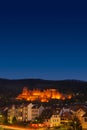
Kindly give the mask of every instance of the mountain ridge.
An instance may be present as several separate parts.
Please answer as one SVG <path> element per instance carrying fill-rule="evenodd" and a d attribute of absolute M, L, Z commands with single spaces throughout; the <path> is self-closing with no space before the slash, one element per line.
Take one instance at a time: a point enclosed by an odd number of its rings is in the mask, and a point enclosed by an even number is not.
<path fill-rule="evenodd" d="M 53 88 L 57 89 L 62 92 L 62 91 L 64 92 L 71 91 L 77 93 L 77 92 L 86 93 L 87 91 L 87 83 L 86 81 L 76 80 L 74 79 L 70 80 L 72 79 L 56 80 L 52 80 L 36 79 L 28 78 L 30 79 L 26 78 L 28 79 L 8 79 L 0 78 L 0 93 L 5 93 L 9 91 L 10 91 L 17 94 L 21 92 L 23 88 L 23 87 L 27 87 L 29 89 L 37 89 L 35 88 L 42 89 L 46 89 Z"/>
<path fill-rule="evenodd" d="M 4 106 L 6 104 L 8 104 L 9 100 L 10 100 L 10 103 L 12 98 L 12 102 L 14 98 L 15 99 L 18 95 L 22 93 L 23 88 L 26 87 L 30 90 L 37 89 L 37 88 L 41 90 L 48 89 L 56 89 L 61 93 L 68 94 L 72 94 L 80 96 L 79 99 L 79 101 L 84 100 L 82 101 L 87 101 L 87 82 L 85 81 L 86 82 L 79 80 L 72 80 L 74 79 L 70 80 L 72 79 L 68 80 L 70 79 L 64 80 L 55 80 L 57 81 L 51 80 L 35 79 L 19 79 L 15 80 L 5 79 L 0 78 L 0 98 L 1 104 L 2 106 L 4 102 Z M 78 97 L 77 98 L 78 100 Z"/>

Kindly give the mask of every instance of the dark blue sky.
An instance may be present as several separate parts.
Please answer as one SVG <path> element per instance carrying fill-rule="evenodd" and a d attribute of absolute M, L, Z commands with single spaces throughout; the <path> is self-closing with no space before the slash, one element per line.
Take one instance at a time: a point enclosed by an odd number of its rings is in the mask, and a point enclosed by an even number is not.
<path fill-rule="evenodd" d="M 40 1 L 34 1 L 32 0 L 32 2 L 26 1 L 21 1 L 23 0 L 19 1 L 3 1 L 0 5 L 0 77 L 3 78 L 17 79 L 20 78 L 34 78 L 53 79 L 57 80 L 58 79 L 74 79 L 87 80 L 87 9 L 86 5 L 87 5 L 85 1 L 78 2 L 74 1 L 70 1 L 61 0 L 61 2 L 55 1 Z"/>

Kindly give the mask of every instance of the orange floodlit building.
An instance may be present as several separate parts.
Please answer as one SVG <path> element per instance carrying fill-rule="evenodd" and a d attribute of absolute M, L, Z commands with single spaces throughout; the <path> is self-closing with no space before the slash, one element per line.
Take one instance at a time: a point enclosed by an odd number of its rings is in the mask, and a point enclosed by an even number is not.
<path fill-rule="evenodd" d="M 24 100 L 31 101 L 40 100 L 42 102 L 47 102 L 51 99 L 60 99 L 64 100 L 67 99 L 71 99 L 72 97 L 72 95 L 68 94 L 70 95 L 67 95 L 63 94 L 58 91 L 56 90 L 58 89 L 46 89 L 42 91 L 38 89 L 29 90 L 27 87 L 24 87 L 22 93 L 18 95 L 16 99 L 21 100 L 26 99 Z"/>

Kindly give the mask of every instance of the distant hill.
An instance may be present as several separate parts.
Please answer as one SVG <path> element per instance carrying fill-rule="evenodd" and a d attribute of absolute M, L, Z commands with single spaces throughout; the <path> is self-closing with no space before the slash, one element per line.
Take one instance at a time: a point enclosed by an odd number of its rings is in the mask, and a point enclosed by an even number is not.
<path fill-rule="evenodd" d="M 65 93 L 69 92 L 73 92 L 78 93 L 78 92 L 82 93 L 87 94 L 87 82 L 78 80 L 57 80 L 59 81 L 50 80 L 34 79 L 26 79 L 14 80 L 4 79 L 0 79 L 0 95 L 4 94 L 8 94 L 8 96 L 10 92 L 11 96 L 13 93 L 13 95 L 17 95 L 17 94 L 21 93 L 22 90 L 24 86 L 28 87 L 30 89 L 37 88 L 44 89 L 51 88 L 55 88 L 62 92 L 66 92 Z"/>

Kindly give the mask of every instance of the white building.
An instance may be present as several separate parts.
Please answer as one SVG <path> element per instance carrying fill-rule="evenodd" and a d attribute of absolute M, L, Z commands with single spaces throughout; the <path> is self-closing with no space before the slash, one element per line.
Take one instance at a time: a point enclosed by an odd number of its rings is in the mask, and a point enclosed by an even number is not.
<path fill-rule="evenodd" d="M 36 118 L 37 117 L 39 117 L 44 109 L 45 108 L 41 105 L 42 106 L 38 105 L 34 105 L 32 108 L 32 120 Z"/>
<path fill-rule="evenodd" d="M 55 113 L 56 114 L 52 114 L 47 120 L 46 118 L 44 122 L 45 126 L 50 127 L 56 127 L 60 126 L 61 122 L 61 120 L 59 114 Z"/>
<path fill-rule="evenodd" d="M 12 123 L 12 121 L 16 114 L 16 110 L 15 105 L 11 105 L 13 106 L 8 109 L 7 118 L 9 123 Z"/>
<path fill-rule="evenodd" d="M 56 127 L 60 126 L 60 118 L 59 114 L 53 114 L 50 119 L 50 127 Z"/>
<path fill-rule="evenodd" d="M 32 119 L 32 110 L 33 104 L 31 103 L 27 105 L 27 112 L 26 113 L 27 117 L 27 121 L 33 120 Z"/>

